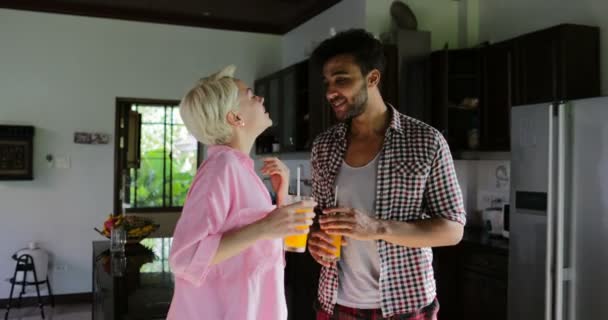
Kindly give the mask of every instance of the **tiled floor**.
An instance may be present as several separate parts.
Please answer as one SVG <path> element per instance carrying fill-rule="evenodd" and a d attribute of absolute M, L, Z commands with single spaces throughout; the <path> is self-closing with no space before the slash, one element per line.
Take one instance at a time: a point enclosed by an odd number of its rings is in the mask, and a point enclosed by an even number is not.
<path fill-rule="evenodd" d="M 92 318 L 91 313 L 91 304 L 75 304 L 73 305 L 57 305 L 53 308 L 49 306 L 44 306 L 45 316 L 45 320 L 89 320 Z M 9 319 L 13 320 L 37 320 L 41 319 L 40 310 L 36 307 L 28 307 L 26 308 L 11 308 L 9 315 Z M 3 319 L 5 314 L 6 309 L 0 309 L 0 319 Z"/>

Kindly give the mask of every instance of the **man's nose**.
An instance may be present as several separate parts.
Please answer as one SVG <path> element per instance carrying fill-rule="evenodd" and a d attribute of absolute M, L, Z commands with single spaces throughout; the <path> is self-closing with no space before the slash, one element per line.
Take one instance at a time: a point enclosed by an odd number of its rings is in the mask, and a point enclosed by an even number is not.
<path fill-rule="evenodd" d="M 326 95 L 327 100 L 330 101 L 337 97 L 338 95 L 338 93 L 337 92 L 332 90 L 329 88 L 327 88 Z"/>

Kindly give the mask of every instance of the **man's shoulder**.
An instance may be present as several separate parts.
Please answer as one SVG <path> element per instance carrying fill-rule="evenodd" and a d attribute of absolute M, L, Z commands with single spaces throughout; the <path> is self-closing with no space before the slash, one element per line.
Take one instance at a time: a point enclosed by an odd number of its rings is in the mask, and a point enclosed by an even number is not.
<path fill-rule="evenodd" d="M 441 134 L 437 129 L 426 123 L 401 113 L 398 113 L 399 121 L 400 119 L 401 130 L 406 137 L 409 137 L 413 135 L 423 135 L 430 138 L 434 138 L 441 135 Z"/>
<path fill-rule="evenodd" d="M 316 149 L 326 147 L 333 145 L 336 141 L 339 133 L 343 128 L 341 127 L 344 125 L 339 123 L 322 132 L 314 139 L 313 144 L 313 149 Z"/>

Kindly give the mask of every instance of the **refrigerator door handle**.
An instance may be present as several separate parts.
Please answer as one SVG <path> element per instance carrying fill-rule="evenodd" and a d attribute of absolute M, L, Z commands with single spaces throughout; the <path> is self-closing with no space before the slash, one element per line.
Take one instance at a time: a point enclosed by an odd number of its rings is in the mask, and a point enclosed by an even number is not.
<path fill-rule="evenodd" d="M 558 110 L 557 131 L 558 135 L 557 148 L 557 187 L 556 200 L 557 208 L 556 212 L 555 239 L 555 293 L 554 308 L 555 320 L 563 320 L 564 284 L 564 246 L 565 214 L 566 162 L 566 153 L 567 125 L 566 121 L 567 107 L 564 103 L 557 106 Z"/>
<path fill-rule="evenodd" d="M 547 216 L 546 250 L 545 277 L 545 320 L 553 320 L 553 312 L 554 302 L 553 297 L 554 271 L 554 238 L 555 226 L 554 222 L 555 210 L 555 193 L 556 189 L 555 184 L 555 156 L 554 158 L 556 142 L 554 134 L 555 126 L 555 112 L 556 106 L 552 104 L 549 108 L 548 116 L 549 120 L 548 150 L 549 154 L 548 169 Z"/>

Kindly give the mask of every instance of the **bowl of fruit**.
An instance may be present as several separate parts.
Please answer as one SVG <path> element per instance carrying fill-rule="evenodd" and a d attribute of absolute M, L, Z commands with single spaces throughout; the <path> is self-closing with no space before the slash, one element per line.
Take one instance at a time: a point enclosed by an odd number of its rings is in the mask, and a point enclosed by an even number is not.
<path fill-rule="evenodd" d="M 111 238 L 111 229 L 120 227 L 124 229 L 127 235 L 127 243 L 136 243 L 147 237 L 159 228 L 159 224 L 155 224 L 152 219 L 131 215 L 116 215 L 110 214 L 104 222 L 102 230 L 94 228 L 99 234 L 109 239 Z"/>

